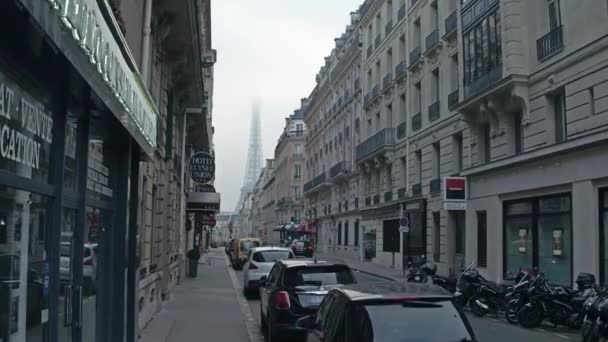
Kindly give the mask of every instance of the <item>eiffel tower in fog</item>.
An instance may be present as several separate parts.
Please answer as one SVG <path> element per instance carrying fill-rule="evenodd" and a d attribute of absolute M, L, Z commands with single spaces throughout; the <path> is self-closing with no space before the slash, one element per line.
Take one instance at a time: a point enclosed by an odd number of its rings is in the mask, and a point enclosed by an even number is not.
<path fill-rule="evenodd" d="M 259 105 L 254 104 L 251 120 L 248 152 L 245 172 L 239 200 L 235 209 L 237 213 L 249 194 L 253 189 L 262 169 L 263 165 L 262 138 L 261 140 L 261 123 L 259 109 Z"/>

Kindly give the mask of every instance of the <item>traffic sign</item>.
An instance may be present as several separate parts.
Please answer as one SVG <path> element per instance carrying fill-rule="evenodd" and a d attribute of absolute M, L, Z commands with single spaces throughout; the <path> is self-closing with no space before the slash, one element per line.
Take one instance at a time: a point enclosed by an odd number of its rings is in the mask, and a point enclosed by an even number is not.
<path fill-rule="evenodd" d="M 401 227 L 404 227 L 409 226 L 409 219 L 406 217 L 401 217 L 399 221 Z"/>
<path fill-rule="evenodd" d="M 410 229 L 410 227 L 408 226 L 403 226 L 399 228 L 399 232 L 404 233 L 409 233 Z"/>

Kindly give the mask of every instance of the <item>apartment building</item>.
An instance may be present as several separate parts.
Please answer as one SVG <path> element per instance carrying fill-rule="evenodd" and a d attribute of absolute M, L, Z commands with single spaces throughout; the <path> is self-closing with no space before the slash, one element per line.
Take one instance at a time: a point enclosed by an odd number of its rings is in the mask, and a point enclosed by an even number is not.
<path fill-rule="evenodd" d="M 282 240 L 290 237 L 290 232 L 295 231 L 296 226 L 300 223 L 304 208 L 303 199 L 304 159 L 304 147 L 306 131 L 306 126 L 303 119 L 303 113 L 300 108 L 291 115 L 285 119 L 285 126 L 282 134 L 279 139 L 275 148 L 274 156 L 275 162 L 275 194 L 276 202 L 275 206 L 277 226 L 273 230 L 271 242 L 278 243 Z"/>
<path fill-rule="evenodd" d="M 305 147 L 305 161 L 306 159 L 304 194 L 306 201 L 306 221 L 310 232 L 317 232 L 318 249 L 356 257 L 361 254 L 358 210 L 360 203 L 357 170 L 354 166 L 354 156 L 355 146 L 359 143 L 361 134 L 361 52 L 359 38 L 359 28 L 360 22 L 358 13 L 351 13 L 351 22 L 341 36 L 335 40 L 335 47 L 318 74 L 316 87 L 305 101 L 304 109 L 304 120 L 308 129 Z"/>

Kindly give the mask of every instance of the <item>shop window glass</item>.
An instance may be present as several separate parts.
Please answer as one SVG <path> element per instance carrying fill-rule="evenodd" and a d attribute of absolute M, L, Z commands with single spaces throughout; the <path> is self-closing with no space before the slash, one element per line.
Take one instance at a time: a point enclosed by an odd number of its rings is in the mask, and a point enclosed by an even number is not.
<path fill-rule="evenodd" d="M 571 283 L 571 253 L 570 249 L 572 232 L 571 231 L 570 214 L 547 215 L 540 215 L 538 223 L 538 269 L 545 273 L 550 282 L 567 285 Z"/>
<path fill-rule="evenodd" d="M 516 276 L 520 268 L 533 268 L 533 261 L 532 216 L 526 216 L 522 217 L 509 217 L 506 219 L 505 232 L 505 244 L 504 248 L 505 252 L 505 279 L 510 279 Z"/>
<path fill-rule="evenodd" d="M 64 152 L 64 187 L 66 190 L 77 191 L 77 186 L 78 173 L 77 170 L 77 143 L 78 115 L 74 114 L 74 112 L 68 111 L 67 115 L 65 132 L 66 136 Z"/>
<path fill-rule="evenodd" d="M 47 246 L 45 237 L 46 225 L 47 200 L 42 196 L 11 188 L 1 188 L 0 193 L 0 229 L 6 232 L 4 236 L 5 240 L 0 246 L 0 341 L 28 341 L 43 342 L 42 324 L 47 323 L 48 311 L 48 282 L 43 281 L 44 277 L 48 275 L 48 264 L 45 258 Z"/>
<path fill-rule="evenodd" d="M 600 196 L 600 207 L 601 205 L 600 214 L 600 220 L 601 218 L 600 226 L 602 230 L 601 233 L 601 274 L 601 283 L 604 284 L 608 283 L 608 218 L 608 189 L 603 189 Z"/>
<path fill-rule="evenodd" d="M 519 215 L 532 214 L 532 203 L 530 202 L 518 202 L 520 203 L 515 203 L 507 205 L 506 215 L 511 216 L 515 215 Z"/>
<path fill-rule="evenodd" d="M 52 134 L 53 120 L 50 108 L 50 98 L 46 95 L 27 92 L 9 78 L 0 72 L 0 122 L 0 169 L 25 178 L 45 183 L 49 182 L 50 151 L 53 138 Z"/>

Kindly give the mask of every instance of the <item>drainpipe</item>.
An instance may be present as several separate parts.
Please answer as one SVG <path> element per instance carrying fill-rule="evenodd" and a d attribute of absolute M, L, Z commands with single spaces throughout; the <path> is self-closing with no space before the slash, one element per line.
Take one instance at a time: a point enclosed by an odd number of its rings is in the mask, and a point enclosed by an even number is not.
<path fill-rule="evenodd" d="M 149 86 L 149 64 L 151 51 L 150 50 L 151 28 L 152 4 L 153 0 L 146 0 L 145 2 L 143 26 L 142 52 L 141 61 L 141 67 L 142 77 L 146 85 Z"/>

